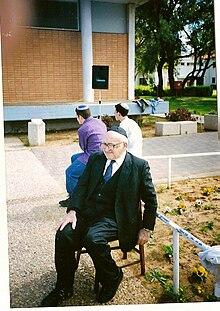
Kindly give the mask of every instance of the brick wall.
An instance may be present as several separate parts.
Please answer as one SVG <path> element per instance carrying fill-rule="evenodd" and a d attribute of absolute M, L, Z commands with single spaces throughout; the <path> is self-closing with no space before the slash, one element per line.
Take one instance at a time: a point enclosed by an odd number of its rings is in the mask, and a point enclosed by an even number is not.
<path fill-rule="evenodd" d="M 81 36 L 81 32 L 75 32 L 48 30 L 25 29 L 19 38 L 16 46 L 8 50 L 4 49 L 5 40 L 10 40 L 9 37 L 2 37 L 3 53 L 3 97 L 5 105 L 10 105 L 14 103 L 22 104 L 27 103 L 32 104 L 37 102 L 44 103 L 49 103 L 82 100 L 83 95 L 82 82 Z M 128 81 L 127 74 L 128 70 L 127 53 L 127 35 L 117 34 L 93 33 L 93 49 L 94 65 L 109 65 L 110 73 L 109 90 L 102 90 L 102 100 L 114 100 L 127 99 L 127 87 Z M 95 100 L 98 100 L 100 92 L 95 90 Z"/>
<path fill-rule="evenodd" d="M 94 65 L 109 65 L 109 89 L 101 91 L 102 100 L 123 100 L 127 99 L 128 95 L 128 39 L 127 35 L 123 34 L 115 34 L 93 33 L 93 53 Z M 99 99 L 100 91 L 95 90 L 95 100 Z"/>

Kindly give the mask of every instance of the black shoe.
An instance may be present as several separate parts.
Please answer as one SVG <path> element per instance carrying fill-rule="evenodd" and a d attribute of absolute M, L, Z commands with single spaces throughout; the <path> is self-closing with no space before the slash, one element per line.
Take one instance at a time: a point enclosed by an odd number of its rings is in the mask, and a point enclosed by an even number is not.
<path fill-rule="evenodd" d="M 58 290 L 56 287 L 48 296 L 43 299 L 41 303 L 41 307 L 57 307 L 60 302 L 73 296 L 73 291 L 69 291 L 67 292 L 63 290 Z"/>
<path fill-rule="evenodd" d="M 59 201 L 60 206 L 64 207 L 68 207 L 68 204 L 70 200 L 70 197 L 69 197 L 65 200 L 63 200 Z"/>
<path fill-rule="evenodd" d="M 106 286 L 108 287 L 103 286 L 100 291 L 97 297 L 97 301 L 100 303 L 105 303 L 109 301 L 114 297 L 121 282 L 123 278 L 123 273 L 121 269 L 119 269 L 119 274 L 117 280 L 113 282 L 111 286 Z"/>

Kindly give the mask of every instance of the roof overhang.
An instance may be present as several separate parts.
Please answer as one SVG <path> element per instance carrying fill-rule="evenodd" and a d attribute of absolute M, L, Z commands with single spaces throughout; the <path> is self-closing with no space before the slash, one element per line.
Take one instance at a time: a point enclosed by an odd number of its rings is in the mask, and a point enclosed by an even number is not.
<path fill-rule="evenodd" d="M 94 0 L 97 2 L 108 2 L 112 3 L 125 4 L 135 4 L 137 6 L 143 5 L 145 3 L 149 1 L 150 0 Z"/>

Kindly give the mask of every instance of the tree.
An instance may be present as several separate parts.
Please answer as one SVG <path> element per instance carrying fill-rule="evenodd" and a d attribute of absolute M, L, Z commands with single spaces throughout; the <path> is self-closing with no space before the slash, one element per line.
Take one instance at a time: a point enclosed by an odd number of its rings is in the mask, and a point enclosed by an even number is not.
<path fill-rule="evenodd" d="M 174 73 L 176 54 L 180 54 L 181 48 L 181 41 L 179 37 L 179 24 L 176 16 L 174 12 L 177 6 L 178 0 L 169 0 L 171 1 L 161 0 L 155 1 L 151 0 L 136 10 L 136 53 L 137 57 L 136 68 L 140 73 L 139 69 L 142 68 L 142 72 L 148 73 L 153 72 L 157 69 L 159 83 L 158 84 L 158 95 L 163 95 L 163 68 L 167 63 L 171 88 L 174 88 Z"/>
<path fill-rule="evenodd" d="M 213 0 L 188 0 L 184 2 L 184 6 L 179 7 L 178 13 L 184 22 L 184 26 L 183 29 L 187 40 L 188 50 L 188 55 L 193 57 L 194 61 L 193 69 L 185 78 L 183 82 L 182 86 L 183 88 L 189 79 L 191 84 L 196 80 L 199 85 L 199 80 L 203 81 L 206 70 L 213 64 L 209 62 L 215 55 L 215 44 L 214 21 L 214 5 Z"/>
<path fill-rule="evenodd" d="M 157 68 L 159 83 L 158 87 L 159 91 L 159 95 L 163 95 L 163 83 L 162 72 L 163 68 L 167 63 L 170 87 L 174 92 L 174 73 L 175 67 L 179 60 L 183 57 L 183 53 L 187 56 L 193 56 L 195 61 L 194 71 L 189 77 L 192 81 L 205 74 L 206 69 L 208 68 L 210 59 L 214 51 L 214 25 L 213 0 L 151 0 L 136 10 L 136 70 L 146 76 Z M 198 70 L 198 62 L 200 65 L 200 70 Z M 203 61 L 206 60 L 205 67 Z"/>

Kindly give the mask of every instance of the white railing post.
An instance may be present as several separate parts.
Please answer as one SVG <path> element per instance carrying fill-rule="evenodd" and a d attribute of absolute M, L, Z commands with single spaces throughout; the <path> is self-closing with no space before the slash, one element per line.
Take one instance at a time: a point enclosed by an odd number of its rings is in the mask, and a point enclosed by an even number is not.
<path fill-rule="evenodd" d="M 168 190 L 171 186 L 171 166 L 172 162 L 171 161 L 171 157 L 169 157 L 168 160 L 168 186 L 167 184 Z"/>
<path fill-rule="evenodd" d="M 175 229 L 173 229 L 173 289 L 174 293 L 178 293 L 179 289 L 179 234 L 177 230 Z"/>

